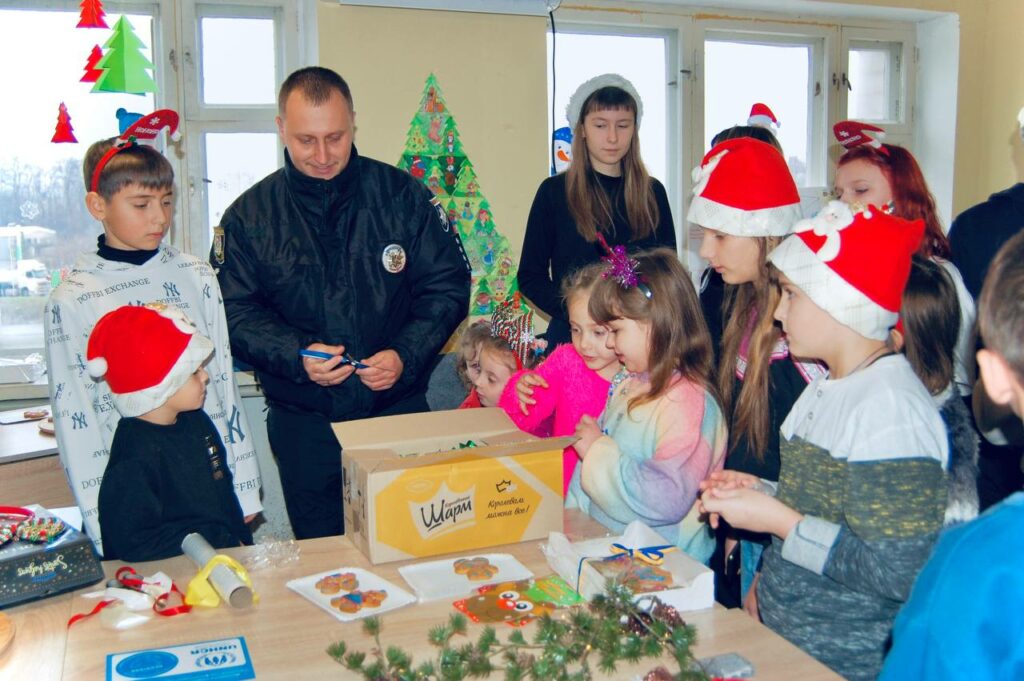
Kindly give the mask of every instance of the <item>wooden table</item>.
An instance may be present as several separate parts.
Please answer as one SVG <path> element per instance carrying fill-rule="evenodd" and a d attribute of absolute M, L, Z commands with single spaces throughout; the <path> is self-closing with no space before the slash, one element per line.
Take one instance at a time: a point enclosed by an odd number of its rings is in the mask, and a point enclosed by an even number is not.
<path fill-rule="evenodd" d="M 38 420 L 8 424 L 0 424 L 0 503 L 7 505 L 23 505 L 35 503 L 52 508 L 74 505 L 75 501 L 68 486 L 66 477 L 58 456 L 57 440 L 53 435 L 43 434 L 38 427 Z M 15 410 L 19 415 L 24 409 Z"/>
<path fill-rule="evenodd" d="M 89 611 L 96 602 L 76 593 L 8 610 L 19 628 L 12 650 L 0 659 L 0 679 L 104 679 L 106 654 L 244 635 L 258 679 L 351 678 L 351 674 L 329 657 L 324 650 L 334 641 L 345 640 L 351 649 L 369 651 L 373 642 L 362 634 L 359 622 L 342 624 L 283 586 L 291 579 L 339 567 L 353 566 L 371 570 L 400 586 L 406 586 L 396 569 L 404 563 L 373 566 L 343 537 L 301 541 L 301 560 L 288 566 L 255 571 L 251 575 L 261 601 L 254 609 L 237 611 L 224 606 L 166 619 L 157 618 L 136 629 L 118 632 L 103 628 L 96 618 L 78 623 L 68 631 L 63 626 L 70 614 Z M 719 608 L 684 614 L 685 620 L 698 627 L 698 657 L 736 651 L 754 663 L 758 679 L 839 679 L 834 673 L 742 612 Z M 407 607 L 383 615 L 383 643 L 402 645 L 418 660 L 432 656 L 432 649 L 426 641 L 427 628 L 446 620 L 452 609 L 447 600 Z M 536 541 L 487 549 L 512 554 L 538 575 L 551 573 Z M 196 570 L 186 558 L 134 565 L 143 575 L 164 570 L 182 589 Z M 566 517 L 567 534 L 579 538 L 605 534 L 604 528 L 570 510 Z M 628 669 L 620 668 L 611 678 L 632 678 L 656 665 L 650 660 Z M 122 563 L 114 561 L 103 564 L 110 577 Z M 481 625 L 470 624 L 469 635 L 474 641 Z M 236 556 L 244 556 L 251 548 L 228 551 Z M 498 627 L 500 636 L 512 629 Z"/>

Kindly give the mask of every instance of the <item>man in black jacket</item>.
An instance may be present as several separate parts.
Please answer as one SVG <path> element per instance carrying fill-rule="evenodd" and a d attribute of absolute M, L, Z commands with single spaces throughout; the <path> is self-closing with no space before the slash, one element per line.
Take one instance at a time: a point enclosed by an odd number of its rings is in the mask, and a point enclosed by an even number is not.
<path fill-rule="evenodd" d="M 268 435 L 278 466 L 290 520 L 297 539 L 342 534 L 341 448 L 330 427 L 331 422 L 426 410 L 425 389 L 434 357 L 467 313 L 470 274 L 457 233 L 427 189 L 399 169 L 358 155 L 353 143 L 355 116 L 349 87 L 337 73 L 323 67 L 309 67 L 292 73 L 280 87 L 277 123 L 285 149 L 285 166 L 248 189 L 228 208 L 215 235 L 211 259 L 218 272 L 234 355 L 253 365 L 269 404 Z M 324 353 L 331 358 L 300 357 L 300 350 Z M 364 369 L 347 362 L 353 357 Z"/>

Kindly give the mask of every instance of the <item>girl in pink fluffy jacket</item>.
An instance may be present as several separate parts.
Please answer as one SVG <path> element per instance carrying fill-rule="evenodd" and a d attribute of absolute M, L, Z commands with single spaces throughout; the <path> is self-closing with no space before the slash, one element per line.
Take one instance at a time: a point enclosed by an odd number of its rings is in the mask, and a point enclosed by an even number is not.
<path fill-rule="evenodd" d="M 591 289 L 606 268 L 605 263 L 596 263 L 579 270 L 565 280 L 562 288 L 571 328 L 572 345 L 559 345 L 536 370 L 518 372 L 508 381 L 498 404 L 505 410 L 520 429 L 541 436 L 560 436 L 573 435 L 581 417 L 585 415 L 597 418 L 604 408 L 611 380 L 621 368 L 615 353 L 606 346 L 607 330 L 592 319 L 588 310 Z M 579 458 L 574 448 L 568 446 L 563 453 L 563 493 L 567 490 Z"/>

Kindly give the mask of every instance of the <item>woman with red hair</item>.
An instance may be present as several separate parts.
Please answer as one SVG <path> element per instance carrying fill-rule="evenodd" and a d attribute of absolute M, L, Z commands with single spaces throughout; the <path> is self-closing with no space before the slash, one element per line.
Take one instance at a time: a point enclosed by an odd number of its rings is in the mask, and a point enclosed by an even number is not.
<path fill-rule="evenodd" d="M 973 351 L 971 339 L 976 313 L 974 303 L 957 268 L 949 260 L 951 250 L 949 241 L 938 218 L 934 200 L 916 160 L 908 150 L 900 146 L 881 143 L 885 131 L 875 126 L 854 121 L 843 121 L 834 126 L 835 137 L 847 149 L 838 162 L 835 180 L 835 197 L 846 203 L 873 205 L 902 218 L 910 220 L 921 219 L 926 227 L 917 254 L 941 265 L 953 279 L 960 308 L 961 319 L 960 330 L 955 352 L 955 385 L 962 396 L 970 395 L 973 383 Z"/>

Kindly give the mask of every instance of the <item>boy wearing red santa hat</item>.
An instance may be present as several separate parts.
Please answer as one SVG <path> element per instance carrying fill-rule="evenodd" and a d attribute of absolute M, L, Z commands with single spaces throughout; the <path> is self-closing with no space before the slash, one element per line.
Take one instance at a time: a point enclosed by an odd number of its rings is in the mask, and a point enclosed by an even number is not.
<path fill-rule="evenodd" d="M 60 454 L 75 500 L 82 512 L 84 527 L 99 553 L 104 554 L 98 512 L 98 494 L 119 418 L 106 383 L 90 381 L 84 368 L 87 340 L 96 321 L 119 306 L 158 302 L 181 309 L 213 343 L 216 350 L 208 366 L 211 379 L 205 406 L 221 437 L 235 480 L 235 491 L 245 514 L 251 517 L 261 510 L 259 473 L 254 443 L 234 378 L 225 314 L 215 272 L 208 262 L 164 243 L 171 226 L 175 199 L 173 167 L 165 156 L 148 144 L 167 131 L 175 138 L 179 119 L 173 110 L 161 109 L 138 119 L 121 137 L 99 141 L 90 146 L 83 161 L 86 207 L 103 228 L 95 251 L 80 253 L 72 270 L 51 293 L 44 314 L 47 366 L 55 429 Z"/>
<path fill-rule="evenodd" d="M 793 234 L 769 254 L 783 292 L 774 317 L 782 323 L 792 355 L 825 361 L 831 375 L 813 380 L 802 393 L 781 425 L 781 468 L 776 491 L 737 471 L 702 494 L 703 509 L 726 519 L 732 526 L 775 535 L 764 556 L 756 597 L 764 623 L 848 679 L 876 679 L 892 623 L 941 530 L 946 503 L 949 445 L 944 424 L 928 393 L 905 358 L 890 351 L 885 342 L 897 318 L 911 263 L 924 229 L 922 221 L 905 221 L 872 206 L 865 209 L 832 202 L 815 218 L 796 223 Z"/>
<path fill-rule="evenodd" d="M 216 549 L 252 543 L 252 536 L 243 519 L 223 445 L 210 417 L 202 410 L 209 378 L 204 366 L 215 348 L 179 309 L 167 305 L 123 306 L 99 319 L 89 338 L 86 367 L 91 377 L 107 382 L 116 410 L 121 414 L 110 450 L 110 455 L 99 493 L 99 519 L 104 539 L 104 558 L 131 561 L 155 560 L 181 554 L 181 542 L 188 533 L 199 532 Z"/>

